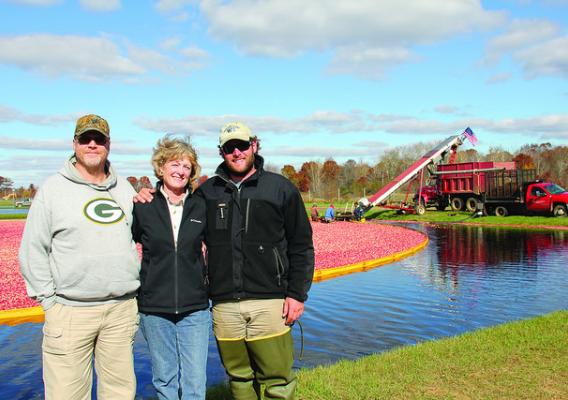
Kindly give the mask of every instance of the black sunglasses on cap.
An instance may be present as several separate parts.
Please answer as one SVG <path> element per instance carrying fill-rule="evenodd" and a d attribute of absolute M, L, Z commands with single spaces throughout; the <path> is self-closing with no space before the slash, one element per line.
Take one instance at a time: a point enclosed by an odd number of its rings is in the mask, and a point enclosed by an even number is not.
<path fill-rule="evenodd" d="M 107 137 L 99 133 L 85 133 L 87 134 L 83 134 L 76 138 L 78 143 L 81 145 L 85 145 L 89 144 L 93 139 L 97 145 L 105 145 L 107 142 Z"/>
<path fill-rule="evenodd" d="M 226 154 L 231 154 L 233 153 L 235 149 L 237 149 L 241 152 L 243 152 L 249 149 L 251 145 L 251 141 L 232 140 L 232 141 L 226 143 L 221 147 L 222 151 Z"/>

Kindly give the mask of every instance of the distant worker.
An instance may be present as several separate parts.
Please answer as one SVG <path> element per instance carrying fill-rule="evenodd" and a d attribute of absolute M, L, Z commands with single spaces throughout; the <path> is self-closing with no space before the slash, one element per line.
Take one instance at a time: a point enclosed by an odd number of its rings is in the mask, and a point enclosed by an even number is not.
<path fill-rule="evenodd" d="M 25 281 L 28 295 L 40 303 L 45 313 L 45 322 L 43 328 L 43 375 L 46 400 L 91 399 L 93 364 L 97 375 L 97 393 L 99 398 L 120 400 L 135 399 L 136 383 L 133 362 L 133 345 L 138 326 L 138 310 L 135 296 L 139 285 L 139 257 L 131 232 L 134 189 L 126 179 L 117 176 L 108 159 L 110 147 L 110 131 L 107 121 L 96 115 L 87 115 L 78 119 L 73 140 L 74 153 L 59 172 L 48 179 L 38 192 L 28 214 L 19 253 L 21 272 Z"/>
<path fill-rule="evenodd" d="M 363 217 L 364 211 L 363 207 L 358 203 L 356 201 L 355 205 L 354 214 L 355 218 L 357 221 L 361 221 L 362 217 Z"/>
<path fill-rule="evenodd" d="M 330 222 L 334 221 L 335 217 L 334 205 L 332 204 L 330 204 L 330 205 L 326 211 L 325 214 L 324 220 L 329 223 Z"/>
<path fill-rule="evenodd" d="M 311 211 L 311 219 L 313 222 L 317 222 L 319 219 L 319 214 L 317 204 L 314 203 L 312 206 Z"/>

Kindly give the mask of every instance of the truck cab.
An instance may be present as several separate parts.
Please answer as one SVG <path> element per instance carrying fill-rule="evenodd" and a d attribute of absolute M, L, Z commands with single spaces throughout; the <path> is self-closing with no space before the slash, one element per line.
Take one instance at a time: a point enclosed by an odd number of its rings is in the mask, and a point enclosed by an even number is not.
<path fill-rule="evenodd" d="M 531 213 L 546 214 L 551 213 L 555 216 L 567 216 L 568 192 L 558 185 L 550 182 L 534 182 L 527 185 L 525 201 L 527 211 Z"/>

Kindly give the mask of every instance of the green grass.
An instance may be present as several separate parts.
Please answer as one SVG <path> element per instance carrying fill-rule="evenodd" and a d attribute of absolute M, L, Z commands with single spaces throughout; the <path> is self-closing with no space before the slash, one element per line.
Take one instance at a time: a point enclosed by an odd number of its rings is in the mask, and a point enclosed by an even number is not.
<path fill-rule="evenodd" d="M 365 213 L 365 219 L 382 220 L 407 221 L 429 222 L 438 223 L 465 223 L 489 225 L 520 225 L 528 227 L 541 225 L 544 226 L 568 226 L 568 218 L 564 217 L 542 216 L 531 216 L 513 215 L 505 217 L 487 216 L 472 218 L 470 212 L 460 212 L 448 210 L 444 211 L 437 211 L 428 209 L 426 213 L 422 215 L 410 214 L 399 214 L 397 210 L 376 208 L 376 207 Z"/>
<path fill-rule="evenodd" d="M 28 214 L 0 214 L 0 220 L 4 220 L 21 219 L 26 219 L 27 215 Z"/>
<path fill-rule="evenodd" d="M 14 200 L 10 199 L 8 200 L 0 199 L 0 208 L 13 208 L 14 206 Z"/>
<path fill-rule="evenodd" d="M 568 399 L 568 311 L 561 311 L 532 319 L 509 323 L 464 334 L 456 337 L 426 342 L 417 345 L 403 347 L 387 352 L 362 358 L 355 361 L 342 361 L 333 365 L 301 370 L 299 374 L 298 399 L 350 399 L 415 399 L 419 400 L 442 399 Z M 226 384 L 208 390 L 208 400 L 231 399 Z"/>

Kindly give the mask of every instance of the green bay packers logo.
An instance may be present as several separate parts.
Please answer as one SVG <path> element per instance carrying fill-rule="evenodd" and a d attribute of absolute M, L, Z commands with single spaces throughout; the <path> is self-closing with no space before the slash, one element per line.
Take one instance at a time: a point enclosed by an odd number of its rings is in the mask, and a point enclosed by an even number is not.
<path fill-rule="evenodd" d="M 118 222 L 124 217 L 124 213 L 114 200 L 105 198 L 91 200 L 84 208 L 84 213 L 87 218 L 97 223 L 106 224 L 110 224 Z"/>

